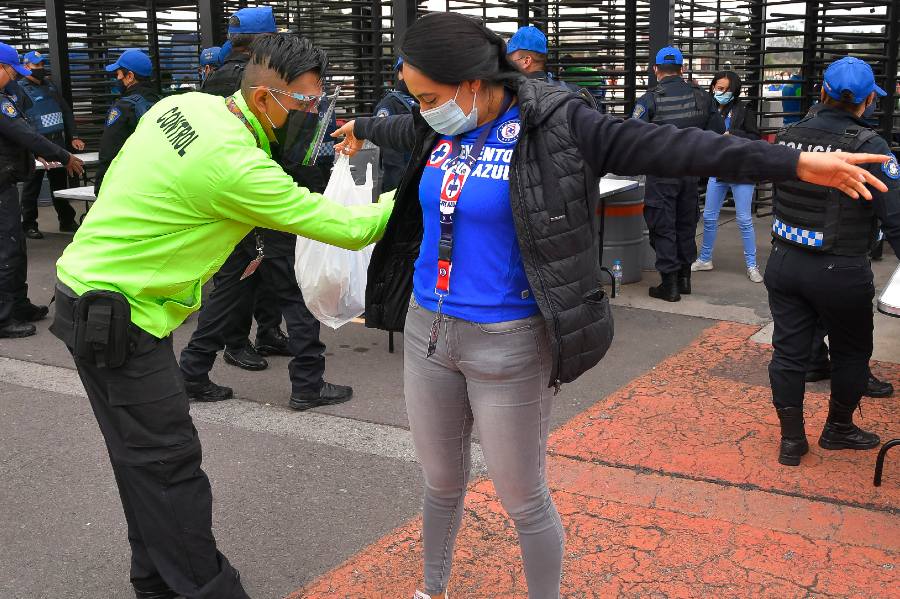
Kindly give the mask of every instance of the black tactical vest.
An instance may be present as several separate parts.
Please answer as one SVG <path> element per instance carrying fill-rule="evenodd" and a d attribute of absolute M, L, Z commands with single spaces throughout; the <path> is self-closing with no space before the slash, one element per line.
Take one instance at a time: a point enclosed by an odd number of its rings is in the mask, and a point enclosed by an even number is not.
<path fill-rule="evenodd" d="M 708 94 L 695 84 L 689 83 L 689 88 L 685 87 L 685 92 L 678 95 L 672 95 L 675 90 L 667 89 L 660 84 L 650 91 L 654 98 L 655 108 L 651 122 L 657 124 L 670 124 L 680 128 L 694 127 L 706 128 L 709 117 L 710 99 Z"/>
<path fill-rule="evenodd" d="M 215 71 L 206 79 L 201 88 L 202 92 L 224 97 L 228 97 L 232 95 L 240 89 L 242 79 L 245 68 L 249 60 L 249 54 L 240 53 L 229 57 L 223 65 Z"/>
<path fill-rule="evenodd" d="M 872 203 L 861 199 L 855 200 L 835 189 L 798 181 L 787 181 L 776 184 L 772 235 L 775 239 L 819 253 L 852 256 L 860 256 L 868 253 L 876 239 L 878 228 Z M 840 134 L 808 126 L 815 114 L 779 131 L 775 142 L 803 151 L 820 152 L 856 152 L 869 140 L 878 134 L 872 130 L 860 126 L 850 127 Z"/>

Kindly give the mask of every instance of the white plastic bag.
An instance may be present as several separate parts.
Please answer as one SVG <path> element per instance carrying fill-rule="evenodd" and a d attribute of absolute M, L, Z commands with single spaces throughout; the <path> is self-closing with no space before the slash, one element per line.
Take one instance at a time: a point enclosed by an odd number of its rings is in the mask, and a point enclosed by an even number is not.
<path fill-rule="evenodd" d="M 321 323 L 336 329 L 364 313 L 367 270 L 372 251 L 371 246 L 359 251 L 347 250 L 298 236 L 295 252 L 295 273 L 305 302 L 309 310 Z M 330 200 L 348 206 L 371 203 L 373 186 L 372 165 L 368 165 L 365 185 L 356 185 L 353 178 L 348 155 L 340 155 L 337 159 L 323 195 Z"/>

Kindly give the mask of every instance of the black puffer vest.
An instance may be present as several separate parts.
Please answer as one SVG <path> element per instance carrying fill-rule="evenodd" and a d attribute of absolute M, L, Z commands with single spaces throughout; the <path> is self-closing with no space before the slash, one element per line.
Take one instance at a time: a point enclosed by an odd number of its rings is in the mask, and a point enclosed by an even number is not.
<path fill-rule="evenodd" d="M 512 158 L 510 174 L 510 202 L 525 270 L 540 311 L 546 322 L 554 362 L 550 385 L 571 382 L 600 361 L 610 346 L 614 332 L 608 298 L 600 287 L 599 238 L 596 213 L 599 203 L 599 180 L 581 158 L 570 130 L 567 117 L 570 102 L 586 102 L 570 92 L 545 82 L 521 79 L 517 91 L 521 113 L 522 131 Z M 415 142 L 411 161 L 397 192 L 396 205 L 383 238 L 375 247 L 368 272 L 366 323 L 369 327 L 402 331 L 413 285 L 413 267 L 421 243 L 423 227 L 417 187 L 423 170 L 437 137 L 415 109 L 413 115 L 415 126 Z"/>

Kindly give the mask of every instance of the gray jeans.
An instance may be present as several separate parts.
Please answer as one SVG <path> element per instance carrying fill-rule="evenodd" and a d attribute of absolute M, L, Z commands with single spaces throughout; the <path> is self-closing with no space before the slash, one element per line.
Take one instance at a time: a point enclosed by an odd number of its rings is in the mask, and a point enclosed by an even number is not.
<path fill-rule="evenodd" d="M 463 504 L 470 471 L 470 450 L 472 426 L 476 424 L 488 470 L 503 506 L 513 520 L 518 533 L 530 599 L 557 599 L 559 595 L 564 539 L 561 520 L 549 493 L 546 478 L 546 450 L 553 390 L 548 389 L 551 357 L 542 316 L 500 323 L 480 324 L 443 316 L 436 353 L 426 360 L 425 356 L 434 314 L 411 301 L 404 334 L 405 356 L 404 389 L 409 420 L 419 461 L 425 474 L 424 537 L 425 593 L 439 594 L 446 590 L 450 576 L 453 550 L 463 513 Z"/>

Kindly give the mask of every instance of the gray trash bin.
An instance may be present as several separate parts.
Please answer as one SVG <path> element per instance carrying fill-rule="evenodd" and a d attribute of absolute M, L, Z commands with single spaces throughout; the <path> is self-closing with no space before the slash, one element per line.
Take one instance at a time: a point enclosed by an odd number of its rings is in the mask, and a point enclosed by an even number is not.
<path fill-rule="evenodd" d="M 643 187 L 639 186 L 632 189 L 614 193 L 605 198 L 605 221 L 603 247 L 603 266 L 611 269 L 615 260 L 620 260 L 623 268 L 623 277 L 622 282 L 626 284 L 640 281 L 642 277 L 644 235 L 643 198 Z"/>

